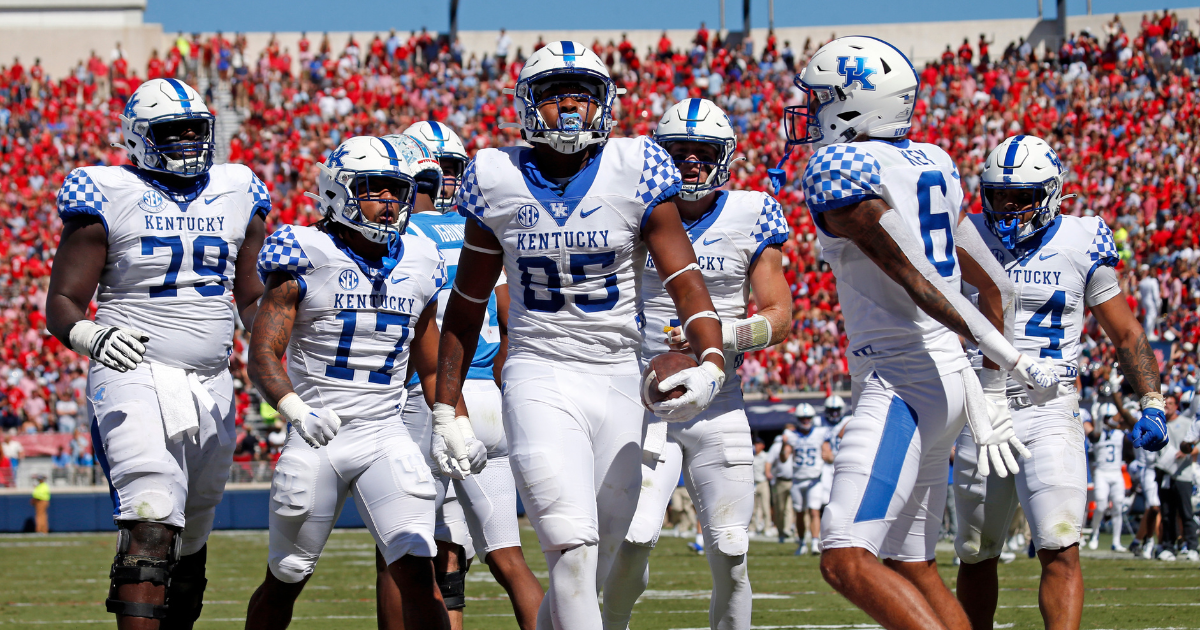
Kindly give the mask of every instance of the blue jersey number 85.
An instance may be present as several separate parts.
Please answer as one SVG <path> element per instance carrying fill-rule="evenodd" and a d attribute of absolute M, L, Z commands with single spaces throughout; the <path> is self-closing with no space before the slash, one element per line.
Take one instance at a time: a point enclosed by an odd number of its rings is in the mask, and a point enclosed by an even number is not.
<path fill-rule="evenodd" d="M 554 313 L 565 305 L 567 296 L 562 293 L 562 281 L 557 262 L 548 256 L 528 256 L 519 258 L 516 262 L 521 272 L 520 279 L 524 304 L 527 310 Z M 594 253 L 572 253 L 569 258 L 570 273 L 575 284 L 599 277 L 604 279 L 604 295 L 576 294 L 570 296 L 575 305 L 585 312 L 598 312 L 610 310 L 616 305 L 619 294 L 615 269 L 616 253 L 611 251 Z M 545 279 L 535 278 L 535 273 Z M 538 294 L 544 293 L 545 297 Z"/>

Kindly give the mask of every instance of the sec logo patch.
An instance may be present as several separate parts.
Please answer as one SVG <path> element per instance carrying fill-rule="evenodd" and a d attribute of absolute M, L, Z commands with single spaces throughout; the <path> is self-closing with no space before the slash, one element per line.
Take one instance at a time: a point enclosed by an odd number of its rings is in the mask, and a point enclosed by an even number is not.
<path fill-rule="evenodd" d="M 150 213 L 157 213 L 162 211 L 165 207 L 165 198 L 158 192 L 153 190 L 149 190 L 143 193 L 142 199 L 138 202 L 138 206 L 143 210 Z"/>
<path fill-rule="evenodd" d="M 341 272 L 338 277 L 338 281 L 341 288 L 346 291 L 352 291 L 359 285 L 359 277 L 357 272 L 348 269 Z"/>
<path fill-rule="evenodd" d="M 519 208 L 516 215 L 518 223 L 525 228 L 533 228 L 537 223 L 540 217 L 540 211 L 538 207 L 530 203 Z"/>

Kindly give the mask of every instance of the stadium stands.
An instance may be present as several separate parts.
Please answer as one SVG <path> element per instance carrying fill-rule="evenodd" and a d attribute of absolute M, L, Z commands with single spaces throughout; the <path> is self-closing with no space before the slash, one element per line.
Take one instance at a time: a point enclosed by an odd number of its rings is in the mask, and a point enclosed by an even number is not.
<path fill-rule="evenodd" d="M 219 141 L 228 138 L 227 160 L 249 164 L 270 188 L 274 207 L 267 226 L 319 219 L 304 191 L 314 189 L 315 163 L 350 135 L 393 133 L 420 119 L 438 119 L 458 129 L 470 150 L 516 143 L 517 133 L 497 126 L 515 118 L 511 100 L 501 90 L 512 85 L 523 60 L 470 57 L 421 35 L 333 43 L 302 41 L 294 57 L 273 41 L 263 50 L 247 50 L 245 38 L 215 35 L 204 41 L 183 37 L 164 55 L 154 54 L 146 68 L 131 68 L 119 55 L 106 61 L 94 55 L 65 77 L 51 77 L 37 64 L 15 59 L 0 69 L 0 296 L 0 431 L 15 433 L 27 456 L 58 454 L 60 446 L 76 466 L 92 466 L 83 400 L 86 361 L 45 332 L 44 300 L 61 224 L 55 212 L 55 193 L 74 166 L 123 163 L 117 115 L 143 77 L 175 76 L 196 86 L 217 107 Z M 1129 26 L 1114 19 L 1103 32 L 1072 34 L 1062 48 L 1039 58 L 1025 42 L 948 45 L 941 62 L 918 69 L 923 82 L 915 113 L 913 139 L 941 144 L 959 163 L 970 212 L 979 211 L 979 166 L 989 149 L 1011 134 L 1028 133 L 1048 138 L 1072 170 L 1064 213 L 1101 215 L 1116 232 L 1125 294 L 1163 353 L 1165 382 L 1174 390 L 1195 385 L 1196 345 L 1200 341 L 1197 202 L 1200 52 L 1195 35 L 1180 28 L 1174 15 L 1165 12 Z M 727 110 L 737 127 L 742 154 L 730 181 L 734 188 L 769 189 L 767 173 L 784 155 L 782 108 L 800 101 L 790 82 L 819 42 L 781 42 L 770 36 L 757 57 L 723 48 L 715 35 L 672 44 L 665 38 L 642 56 L 629 44 L 592 43 L 628 91 L 619 104 L 619 135 L 649 134 L 665 109 L 682 98 L 705 96 Z M 778 194 L 794 230 L 784 247 L 786 274 L 794 293 L 795 315 L 791 334 L 782 345 L 746 357 L 742 370 L 747 391 L 846 390 L 845 337 L 832 273 L 823 263 L 799 182 L 809 150 L 800 147 L 785 165 L 790 181 Z M 1091 319 L 1081 377 L 1086 389 L 1112 369 L 1116 353 Z M 231 360 L 237 384 L 239 421 L 261 415 L 244 369 L 245 336 L 239 331 Z M 260 424 L 258 433 L 240 433 L 239 462 L 266 458 L 273 448 Z M 11 483 L 13 463 L 0 461 L 0 485 Z M 1157 281 L 1163 303 L 1142 299 Z"/>

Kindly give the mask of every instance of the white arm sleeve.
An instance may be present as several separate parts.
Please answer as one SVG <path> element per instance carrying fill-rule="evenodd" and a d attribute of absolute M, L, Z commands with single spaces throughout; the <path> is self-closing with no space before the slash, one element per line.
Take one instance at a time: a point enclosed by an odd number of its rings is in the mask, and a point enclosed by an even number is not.
<path fill-rule="evenodd" d="M 963 249 L 983 270 L 996 285 L 1002 297 L 1004 318 L 1004 332 L 1006 339 L 1012 341 L 1015 322 L 1015 301 L 1016 293 L 1015 288 L 1004 269 L 991 253 L 989 249 L 982 239 L 975 224 L 969 218 L 958 223 L 955 233 L 955 241 L 956 247 Z"/>
<path fill-rule="evenodd" d="M 1094 272 L 1086 287 L 1085 300 L 1086 306 L 1091 307 L 1104 303 L 1120 294 L 1121 290 L 1115 269 L 1101 264 Z"/>
<path fill-rule="evenodd" d="M 943 296 L 965 322 L 971 335 L 983 353 L 1005 370 L 1012 370 L 1021 355 L 989 321 L 960 292 L 957 287 L 951 287 L 926 258 L 923 244 L 912 232 L 897 211 L 890 209 L 880 217 L 879 224 L 891 237 L 917 271 L 923 275 Z"/>

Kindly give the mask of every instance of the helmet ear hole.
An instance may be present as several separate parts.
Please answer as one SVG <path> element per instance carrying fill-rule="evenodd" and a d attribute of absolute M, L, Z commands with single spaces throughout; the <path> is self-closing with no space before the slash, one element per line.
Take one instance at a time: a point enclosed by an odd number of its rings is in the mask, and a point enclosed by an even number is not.
<path fill-rule="evenodd" d="M 838 118 L 844 121 L 848 122 L 860 116 L 860 112 L 856 111 L 848 111 L 846 112 L 842 112 L 837 115 Z"/>

